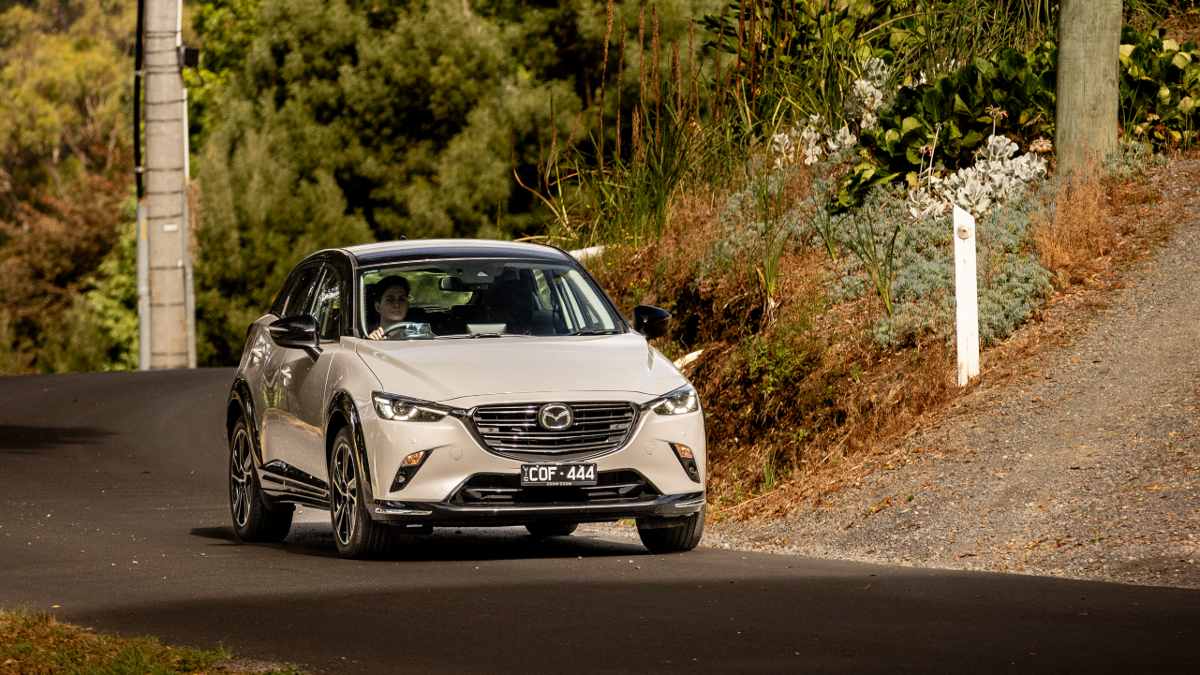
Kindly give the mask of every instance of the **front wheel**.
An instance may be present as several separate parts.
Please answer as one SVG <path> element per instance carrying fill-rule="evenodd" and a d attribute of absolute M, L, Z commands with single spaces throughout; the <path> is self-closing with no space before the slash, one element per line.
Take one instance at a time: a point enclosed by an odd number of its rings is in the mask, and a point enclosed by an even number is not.
<path fill-rule="evenodd" d="M 374 521 L 370 518 L 361 485 L 363 475 L 358 462 L 350 427 L 344 427 L 339 431 L 334 440 L 329 462 L 330 490 L 330 513 L 338 553 L 344 557 L 357 558 L 379 555 L 387 550 L 392 541 L 392 528 Z"/>
<path fill-rule="evenodd" d="M 526 524 L 526 528 L 532 537 L 541 538 L 567 536 L 573 533 L 578 527 L 578 523 L 568 522 L 538 522 Z"/>
<path fill-rule="evenodd" d="M 665 526 L 661 520 L 655 521 L 638 519 L 638 533 L 643 544 L 652 553 L 668 553 L 689 551 L 695 548 L 700 541 L 703 533 L 705 520 L 705 506 L 700 511 L 685 517 L 677 518 L 678 524 L 673 523 Z"/>
<path fill-rule="evenodd" d="M 252 451 L 248 428 L 242 419 L 237 421 L 230 436 L 229 491 L 231 513 L 236 540 L 244 542 L 279 542 L 286 538 L 292 522 L 294 508 L 285 506 L 271 508 L 261 490 L 253 464 Z"/>

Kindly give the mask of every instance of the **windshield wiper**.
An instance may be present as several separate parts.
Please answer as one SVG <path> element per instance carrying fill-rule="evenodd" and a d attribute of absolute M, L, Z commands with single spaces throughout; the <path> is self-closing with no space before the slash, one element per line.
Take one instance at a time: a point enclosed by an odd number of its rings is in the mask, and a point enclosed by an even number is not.
<path fill-rule="evenodd" d="M 584 329 L 567 334 L 570 336 L 584 336 L 607 335 L 611 335 L 620 333 L 619 329 Z"/>
<path fill-rule="evenodd" d="M 474 332 L 472 333 L 455 334 L 436 336 L 440 339 L 464 339 L 487 338 L 516 337 L 538 337 L 532 335 L 517 333 L 483 332 Z"/>

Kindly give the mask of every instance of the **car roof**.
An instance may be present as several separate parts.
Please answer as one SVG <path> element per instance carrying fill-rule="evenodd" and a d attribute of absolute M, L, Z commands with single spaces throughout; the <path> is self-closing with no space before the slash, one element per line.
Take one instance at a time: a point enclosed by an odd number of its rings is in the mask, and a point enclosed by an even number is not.
<path fill-rule="evenodd" d="M 562 250 L 549 246 L 520 242 L 477 239 L 425 239 L 382 242 L 351 246 L 341 249 L 353 257 L 360 266 L 419 260 L 462 258 L 511 258 L 558 262 L 574 260 Z"/>

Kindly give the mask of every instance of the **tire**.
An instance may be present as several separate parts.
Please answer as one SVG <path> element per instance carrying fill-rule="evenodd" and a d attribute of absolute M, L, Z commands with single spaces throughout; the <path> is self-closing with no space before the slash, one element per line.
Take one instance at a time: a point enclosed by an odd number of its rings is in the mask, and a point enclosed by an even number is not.
<path fill-rule="evenodd" d="M 335 543 L 340 556 L 350 558 L 363 558 L 381 555 L 389 550 L 393 541 L 394 529 L 388 525 L 377 523 L 371 519 L 361 490 L 357 487 L 363 483 L 363 474 L 359 465 L 351 429 L 344 426 L 335 436 L 329 456 L 330 513 Z"/>
<path fill-rule="evenodd" d="M 265 542 L 278 543 L 285 539 L 292 523 L 294 508 L 289 506 L 273 506 L 268 503 L 259 483 L 253 463 L 251 442 L 248 428 L 244 419 L 238 419 L 229 437 L 229 491 L 231 514 L 235 538 L 241 542 Z"/>
<path fill-rule="evenodd" d="M 649 523 L 638 519 L 638 532 L 643 545 L 651 552 L 656 554 L 682 552 L 689 551 L 695 548 L 700 541 L 703 533 L 705 520 L 705 506 L 697 513 L 679 518 L 680 524 L 665 527 L 661 526 L 661 520 L 656 523 L 657 527 L 648 527 Z"/>
<path fill-rule="evenodd" d="M 538 538 L 569 536 L 578 528 L 578 523 L 566 522 L 547 521 L 531 523 L 525 526 L 531 536 Z"/>

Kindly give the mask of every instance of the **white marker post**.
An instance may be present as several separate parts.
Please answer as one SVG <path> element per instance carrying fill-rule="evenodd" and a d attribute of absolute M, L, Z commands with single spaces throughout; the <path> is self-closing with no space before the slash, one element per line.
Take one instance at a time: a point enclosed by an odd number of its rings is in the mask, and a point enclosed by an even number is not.
<path fill-rule="evenodd" d="M 971 214 L 955 205 L 953 209 L 955 272 L 956 284 L 956 324 L 958 384 L 963 387 L 973 378 L 980 374 L 980 351 L 978 309 L 976 243 L 976 222 Z"/>

